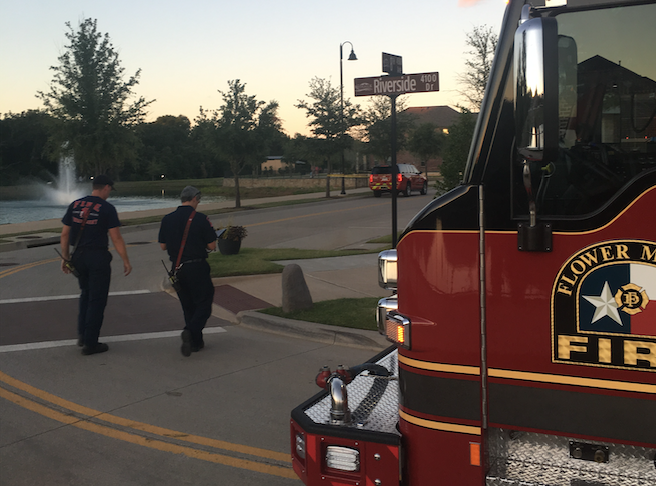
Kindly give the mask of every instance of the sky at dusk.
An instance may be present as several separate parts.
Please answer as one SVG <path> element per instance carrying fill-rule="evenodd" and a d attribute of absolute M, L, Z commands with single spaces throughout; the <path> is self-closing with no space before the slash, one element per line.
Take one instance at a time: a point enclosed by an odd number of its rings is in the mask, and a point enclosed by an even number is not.
<path fill-rule="evenodd" d="M 148 122 L 162 115 L 185 115 L 192 121 L 198 116 L 200 107 L 212 110 L 222 105 L 219 90 L 228 91 L 228 80 L 239 79 L 246 84 L 246 93 L 262 101 L 278 100 L 284 130 L 291 136 L 298 132 L 309 136 L 305 112 L 293 106 L 310 91 L 309 82 L 314 77 L 329 79 L 334 86 L 339 87 L 339 44 L 351 41 L 358 61 L 347 61 L 351 45 L 344 44 L 344 96 L 366 108 L 369 97 L 353 97 L 353 78 L 382 75 L 382 52 L 402 56 L 404 73 L 440 72 L 440 92 L 407 95 L 406 106 L 458 105 L 465 102 L 458 92 L 457 74 L 464 72 L 465 36 L 476 26 L 488 25 L 498 34 L 506 4 L 504 0 L 403 0 L 348 1 L 336 0 L 330 2 L 287 0 L 275 2 L 259 0 L 188 0 L 184 2 L 167 0 L 47 0 L 0 0 L 0 114 L 16 113 L 43 107 L 35 95 L 39 91 L 48 91 L 53 74 L 49 67 L 56 65 L 67 43 L 65 22 L 70 22 L 75 29 L 83 18 L 97 18 L 99 32 L 108 34 L 119 55 L 126 79 L 141 68 L 140 82 L 135 89 L 136 94 L 156 101 L 148 107 Z"/>

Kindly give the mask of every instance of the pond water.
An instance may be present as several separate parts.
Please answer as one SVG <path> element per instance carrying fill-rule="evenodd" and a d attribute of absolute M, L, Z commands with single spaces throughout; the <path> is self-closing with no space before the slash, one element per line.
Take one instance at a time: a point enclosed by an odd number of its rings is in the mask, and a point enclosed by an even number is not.
<path fill-rule="evenodd" d="M 9 224 L 52 219 L 61 219 L 65 214 L 68 204 L 55 203 L 47 199 L 38 200 L 0 201 L 0 224 Z M 114 205 L 119 213 L 123 212 L 165 208 L 176 208 L 179 204 L 179 198 L 153 197 L 111 197 L 107 200 Z M 225 199 L 219 197 L 213 198 L 205 197 L 202 202 L 217 202 Z"/>

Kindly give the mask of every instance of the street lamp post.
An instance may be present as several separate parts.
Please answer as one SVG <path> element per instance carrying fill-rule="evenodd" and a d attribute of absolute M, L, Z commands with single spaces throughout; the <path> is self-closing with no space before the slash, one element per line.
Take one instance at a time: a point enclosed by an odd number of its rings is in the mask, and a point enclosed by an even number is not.
<path fill-rule="evenodd" d="M 353 44 L 349 41 L 346 41 L 340 44 L 340 105 L 341 109 L 340 114 L 340 121 L 341 143 L 343 141 L 345 133 L 344 120 L 344 111 L 343 88 L 343 69 L 342 65 L 343 55 L 343 45 L 348 44 L 351 46 L 351 51 L 348 60 L 353 61 L 358 60 L 354 52 Z M 342 144 L 341 151 L 342 181 L 341 195 L 345 195 L 345 165 L 344 148 Z"/>

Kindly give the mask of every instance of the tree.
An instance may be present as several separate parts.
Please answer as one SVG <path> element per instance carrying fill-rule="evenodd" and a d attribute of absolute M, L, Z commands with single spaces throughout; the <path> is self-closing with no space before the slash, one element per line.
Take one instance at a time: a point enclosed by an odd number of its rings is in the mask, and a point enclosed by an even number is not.
<path fill-rule="evenodd" d="M 269 146 L 276 138 L 276 134 L 281 131 L 281 123 L 277 114 L 278 104 L 275 100 L 268 103 L 257 100 L 254 95 L 247 95 L 245 91 L 246 84 L 237 79 L 228 82 L 229 88 L 227 92 L 220 91 L 223 99 L 223 104 L 219 109 L 209 113 L 202 109 L 197 122 L 204 135 L 205 142 L 217 155 L 225 157 L 228 161 L 234 178 L 235 186 L 235 208 L 241 207 L 239 180 L 239 175 L 247 164 L 260 162 L 266 154 Z"/>
<path fill-rule="evenodd" d="M 49 181 L 53 180 L 52 175 L 57 169 L 57 163 L 47 158 L 48 135 L 52 121 L 45 112 L 38 110 L 29 110 L 20 114 L 9 113 L 4 115 L 0 122 L 0 184 L 5 185 L 15 184 L 23 177 L 38 177 Z"/>
<path fill-rule="evenodd" d="M 361 134 L 361 139 L 366 142 L 367 152 L 385 162 L 391 157 L 391 99 L 386 96 L 375 96 L 364 113 L 364 128 Z M 413 117 L 408 114 L 405 110 L 405 98 L 397 98 L 396 103 L 396 109 L 397 113 L 396 120 L 396 141 L 397 151 L 401 150 L 405 147 L 407 134 L 413 126 L 414 122 Z"/>
<path fill-rule="evenodd" d="M 442 150 L 446 137 L 444 133 L 438 130 L 437 126 L 432 123 L 425 123 L 420 125 L 411 132 L 407 142 L 407 149 L 421 160 L 423 169 L 426 170 L 427 163 L 429 159 L 439 156 Z"/>
<path fill-rule="evenodd" d="M 353 105 L 348 99 L 344 99 L 343 119 L 342 116 L 340 91 L 338 87 L 333 87 L 329 80 L 316 77 L 310 81 L 310 93 L 306 95 L 312 102 L 299 100 L 295 107 L 306 110 L 306 116 L 311 119 L 308 124 L 316 138 L 323 141 L 320 145 L 326 161 L 328 173 L 331 173 L 331 165 L 332 157 L 349 147 L 353 140 L 349 134 L 352 128 L 362 124 L 359 105 Z M 330 178 L 328 177 L 326 183 L 326 197 L 330 197 Z"/>
<path fill-rule="evenodd" d="M 289 162 L 303 161 L 308 163 L 311 167 L 316 166 L 321 159 L 321 151 L 318 145 L 321 141 L 315 138 L 307 137 L 297 133 L 294 137 L 289 139 L 286 144 L 284 151 L 285 158 Z"/>
<path fill-rule="evenodd" d="M 472 31 L 466 34 L 466 43 L 471 49 L 465 53 L 468 56 L 465 62 L 466 71 L 457 77 L 462 86 L 460 93 L 467 101 L 469 108 L 474 111 L 478 111 L 481 105 L 489 76 L 498 40 L 498 36 L 493 32 L 491 27 L 485 25 L 481 26 L 475 26 Z"/>
<path fill-rule="evenodd" d="M 199 168 L 199 162 L 196 157 L 191 155 L 192 150 L 190 137 L 191 129 L 191 121 L 186 117 L 181 115 L 176 117 L 171 115 L 157 117 L 155 122 L 139 124 L 136 128 L 136 132 L 139 138 L 139 166 L 129 174 L 133 176 L 137 173 L 152 180 L 158 179 L 164 174 L 167 178 L 178 179 L 194 178 L 205 176 Z"/>
<path fill-rule="evenodd" d="M 438 183 L 438 189 L 445 192 L 455 187 L 460 184 L 467 160 L 477 117 L 468 110 L 463 108 L 455 123 L 449 128 L 449 132 L 442 155 L 443 161 L 441 168 L 442 181 Z"/>
<path fill-rule="evenodd" d="M 84 19 L 80 23 L 76 32 L 67 21 L 69 31 L 65 35 L 69 42 L 59 59 L 60 65 L 51 67 L 55 74 L 48 93 L 38 92 L 37 97 L 43 101 L 47 111 L 60 122 L 52 138 L 55 153 L 65 150 L 73 152 L 79 170 L 100 174 L 109 171 L 118 172 L 125 160 L 134 158 L 136 151 L 136 137 L 132 128 L 145 117 L 145 109 L 151 102 L 141 97 L 132 102 L 128 101 L 134 96 L 133 89 L 138 83 L 140 70 L 125 82 L 123 78 L 124 70 L 107 34 L 98 33 L 96 19 Z"/>

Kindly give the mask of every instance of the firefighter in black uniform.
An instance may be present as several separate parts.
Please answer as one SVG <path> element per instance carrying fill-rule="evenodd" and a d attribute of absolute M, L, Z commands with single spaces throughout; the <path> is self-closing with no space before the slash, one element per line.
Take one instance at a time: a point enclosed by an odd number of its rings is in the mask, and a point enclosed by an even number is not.
<path fill-rule="evenodd" d="M 78 346 L 82 346 L 82 354 L 89 355 L 108 351 L 107 344 L 99 343 L 98 339 L 103 320 L 110 285 L 112 256 L 108 249 L 108 233 L 117 252 L 123 260 L 124 273 L 127 277 L 132 268 L 128 257 L 125 243 L 120 232 L 120 224 L 115 207 L 106 201 L 113 189 L 113 182 L 108 176 L 100 175 L 93 180 L 92 194 L 72 202 L 62 220 L 63 226 L 61 235 L 62 271 L 69 274 L 73 270 L 78 279 L 81 292 L 79 304 L 78 327 Z M 74 246 L 73 255 L 70 254 L 70 246 Z"/>
<path fill-rule="evenodd" d="M 202 332 L 208 319 L 211 315 L 214 292 L 207 256 L 208 252 L 216 249 L 216 234 L 207 216 L 196 211 L 201 198 L 200 190 L 192 186 L 186 186 L 181 193 L 181 205 L 173 212 L 167 215 L 162 219 L 158 240 L 162 249 L 167 251 L 179 283 L 178 295 L 184 314 L 185 326 L 181 336 L 182 340 L 181 352 L 185 357 L 203 348 L 204 344 Z"/>

